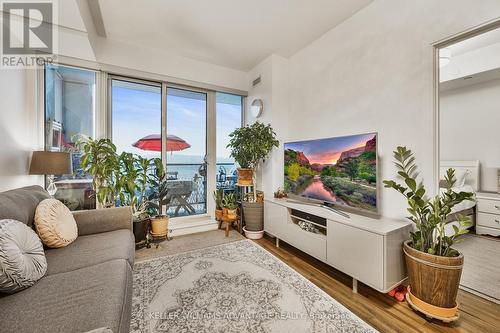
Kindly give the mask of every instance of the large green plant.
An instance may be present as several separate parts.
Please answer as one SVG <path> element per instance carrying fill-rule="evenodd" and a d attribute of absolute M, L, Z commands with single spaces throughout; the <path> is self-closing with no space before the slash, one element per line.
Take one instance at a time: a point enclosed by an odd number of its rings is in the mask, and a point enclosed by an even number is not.
<path fill-rule="evenodd" d="M 426 191 L 422 183 L 417 183 L 418 172 L 413 153 L 405 147 L 400 146 L 394 152 L 395 164 L 398 169 L 398 174 L 403 183 L 392 180 L 384 180 L 385 188 L 393 188 L 407 198 L 408 205 L 409 219 L 416 224 L 416 231 L 411 233 L 412 247 L 420 251 L 430 254 L 449 257 L 458 255 L 458 252 L 452 248 L 457 236 L 468 233 L 467 227 L 471 225 L 471 218 L 459 214 L 455 214 L 459 224 L 453 226 L 454 234 L 450 236 L 445 235 L 445 226 L 447 218 L 452 212 L 453 207 L 465 200 L 473 200 L 473 193 L 467 192 L 458 192 L 453 191 L 453 187 L 456 181 L 453 168 L 448 169 L 445 178 L 447 184 L 447 188 L 445 192 L 428 199 L 426 195 Z"/>
<path fill-rule="evenodd" d="M 266 158 L 272 149 L 279 146 L 279 142 L 276 138 L 276 135 L 270 124 L 266 125 L 256 121 L 254 124 L 242 127 L 235 130 L 229 134 L 230 141 L 227 147 L 231 149 L 231 155 L 242 168 L 246 168 L 255 169 L 260 161 Z"/>
<path fill-rule="evenodd" d="M 108 139 L 99 139 L 95 140 L 87 136 L 80 135 L 77 140 L 77 145 L 81 147 L 82 153 L 80 164 L 84 172 L 92 175 L 92 186 L 96 194 L 97 202 L 103 206 L 107 207 L 113 205 L 116 194 L 116 189 L 113 179 L 116 170 L 119 164 L 118 158 L 116 152 L 116 146 Z"/>

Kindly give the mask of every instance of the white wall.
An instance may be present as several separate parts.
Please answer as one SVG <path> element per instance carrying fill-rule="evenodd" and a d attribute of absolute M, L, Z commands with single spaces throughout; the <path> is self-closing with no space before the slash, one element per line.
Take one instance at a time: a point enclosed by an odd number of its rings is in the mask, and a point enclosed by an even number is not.
<path fill-rule="evenodd" d="M 440 93 L 440 154 L 442 160 L 479 160 L 481 164 L 481 190 L 488 191 L 497 191 L 497 176 L 496 172 L 500 165 L 500 79 L 469 86 Z"/>
<path fill-rule="evenodd" d="M 31 153 L 34 149 L 38 149 L 39 136 L 38 126 L 39 122 L 36 116 L 35 107 L 36 89 L 36 74 L 34 71 L 22 70 L 0 70 L 0 99 L 1 103 L 0 112 L 0 191 L 11 189 L 23 186 L 38 184 L 43 185 L 43 178 L 39 176 L 29 176 L 28 173 Z"/>
<path fill-rule="evenodd" d="M 433 129 L 433 52 L 432 43 L 500 16 L 500 2 L 493 0 L 474 1 L 460 0 L 421 0 L 417 1 L 377 0 L 300 51 L 289 59 L 289 95 L 288 129 L 281 139 L 288 140 L 311 139 L 369 132 L 379 132 L 379 180 L 393 178 L 396 171 L 392 163 L 392 151 L 398 145 L 406 145 L 415 152 L 420 171 L 429 190 L 434 192 Z M 402 197 L 393 191 L 381 189 L 379 197 L 381 215 L 392 217 L 404 217 L 406 204 Z M 266 169 L 276 180 L 283 172 L 281 163 Z M 279 126 L 280 118 L 272 124 Z"/>

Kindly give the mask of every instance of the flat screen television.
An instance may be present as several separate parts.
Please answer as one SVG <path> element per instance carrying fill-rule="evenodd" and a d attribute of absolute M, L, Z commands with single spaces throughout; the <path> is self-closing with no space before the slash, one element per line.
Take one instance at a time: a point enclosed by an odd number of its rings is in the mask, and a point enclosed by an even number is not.
<path fill-rule="evenodd" d="M 304 199 L 308 199 L 325 204 L 332 204 L 373 213 L 378 213 L 377 206 L 377 133 L 372 133 L 355 135 L 284 143 L 284 187 L 289 196 Z"/>

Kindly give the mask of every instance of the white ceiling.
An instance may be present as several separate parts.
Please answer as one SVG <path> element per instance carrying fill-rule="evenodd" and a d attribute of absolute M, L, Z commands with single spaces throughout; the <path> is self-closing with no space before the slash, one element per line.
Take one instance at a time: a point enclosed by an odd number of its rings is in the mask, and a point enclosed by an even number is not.
<path fill-rule="evenodd" d="M 194 59 L 245 71 L 250 69 L 272 53 L 286 57 L 290 56 L 373 1 L 373 0 L 154 0 L 143 1 L 131 0 L 106 0 L 99 2 L 106 32 L 108 38 L 122 41 L 135 45 L 161 50 Z"/>

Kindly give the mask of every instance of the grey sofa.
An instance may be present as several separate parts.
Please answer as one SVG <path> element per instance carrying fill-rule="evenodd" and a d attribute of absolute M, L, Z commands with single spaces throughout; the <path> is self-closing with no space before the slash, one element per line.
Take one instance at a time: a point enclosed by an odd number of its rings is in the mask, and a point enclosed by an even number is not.
<path fill-rule="evenodd" d="M 108 209 L 75 212 L 74 216 L 78 227 L 78 238 L 69 246 L 58 249 L 45 249 L 48 267 L 46 275 L 33 286 L 11 295 L 0 294 L 0 332 L 85 332 L 108 326 L 113 332 L 129 332 L 131 309 L 132 285 L 132 268 L 134 260 L 134 238 L 132 232 L 132 215 L 129 207 Z M 41 200 L 51 197 L 44 189 L 38 186 L 32 186 L 0 193 L 0 219 L 16 219 L 32 227 L 36 207 Z"/>

